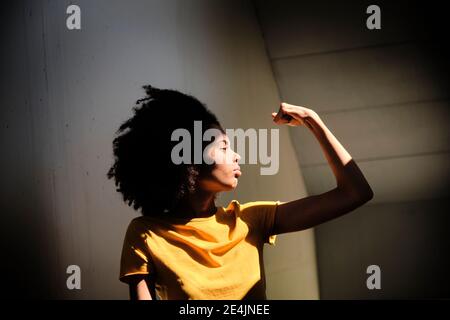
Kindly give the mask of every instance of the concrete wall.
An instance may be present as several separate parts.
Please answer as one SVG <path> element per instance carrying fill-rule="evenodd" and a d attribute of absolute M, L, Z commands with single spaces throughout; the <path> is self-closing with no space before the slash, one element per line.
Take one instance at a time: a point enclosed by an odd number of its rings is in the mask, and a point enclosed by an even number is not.
<path fill-rule="evenodd" d="M 82 31 L 69 31 L 66 27 L 66 8 L 72 1 L 51 1 L 21 0 L 2 5 L 1 32 L 3 43 L 1 60 L 1 114 L 0 141 L 2 156 L 0 187 L 1 193 L 2 274 L 7 276 L 1 292 L 9 297 L 87 299 L 128 298 L 127 286 L 118 282 L 120 252 L 126 225 L 137 213 L 123 203 L 112 182 L 106 179 L 106 171 L 112 163 L 112 140 L 117 127 L 131 115 L 131 107 L 143 93 L 140 87 L 149 83 L 157 87 L 174 88 L 195 95 L 217 113 L 226 128 L 272 128 L 270 113 L 279 107 L 279 96 L 252 3 L 248 1 L 102 1 L 80 0 Z M 268 248 L 265 255 L 269 298 L 318 298 L 318 292 L 313 231 L 308 231 L 280 236 L 275 247 Z M 234 197 L 242 202 L 262 199 L 288 201 L 306 195 L 299 165 L 286 127 L 280 130 L 281 146 L 280 172 L 274 176 L 259 176 L 259 166 L 245 166 L 240 185 L 235 193 L 221 196 L 220 201 L 224 205 Z M 66 267 L 72 264 L 80 265 L 82 272 L 82 290 L 69 291 L 66 287 Z"/>
<path fill-rule="evenodd" d="M 445 25 L 444 10 L 436 3 L 419 4 L 411 1 L 376 1 L 381 8 L 382 30 L 366 29 L 366 8 L 373 3 L 366 1 L 275 1 L 255 0 L 255 4 L 282 101 L 312 108 L 318 112 L 325 122 L 354 158 L 372 186 L 375 196 L 371 202 L 347 215 L 317 227 L 316 234 L 321 299 L 362 298 L 415 298 L 450 297 L 450 289 L 445 274 L 450 265 L 448 257 L 450 238 L 446 230 L 449 226 L 448 207 L 448 184 L 450 176 L 448 68 L 448 29 Z M 309 132 L 295 128 L 290 131 L 309 194 L 322 193 L 335 186 L 335 180 L 317 142 Z M 380 265 L 382 289 L 371 291 L 366 288 L 366 267 L 372 264 Z"/>

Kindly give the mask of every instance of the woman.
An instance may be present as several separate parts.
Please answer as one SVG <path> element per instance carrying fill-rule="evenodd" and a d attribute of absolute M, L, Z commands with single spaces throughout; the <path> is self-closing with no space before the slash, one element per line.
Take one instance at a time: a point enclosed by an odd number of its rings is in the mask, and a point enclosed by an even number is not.
<path fill-rule="evenodd" d="M 262 257 L 264 243 L 274 244 L 276 234 L 299 231 L 313 227 L 351 211 L 373 198 L 373 192 L 355 162 L 314 111 L 304 107 L 282 103 L 278 112 L 271 113 L 275 124 L 307 127 L 319 142 L 337 181 L 337 187 L 327 192 L 284 203 L 277 201 L 258 201 L 241 204 L 235 199 L 226 207 L 216 207 L 215 200 L 218 193 L 235 189 L 241 173 L 238 163 L 240 156 L 230 148 L 230 141 L 216 117 L 197 98 L 172 90 L 164 90 L 144 85 L 147 96 L 137 102 L 133 117 L 121 125 L 113 143 L 115 162 L 108 173 L 108 178 L 113 178 L 125 201 L 136 210 L 141 210 L 142 216 L 132 220 L 127 229 L 122 251 L 120 280 L 129 285 L 131 299 L 266 299 L 264 266 Z M 203 142 L 201 152 L 214 161 L 206 163 L 180 163 L 173 160 L 173 149 L 179 143 L 173 136 L 174 131 L 180 128 L 195 135 L 194 121 L 202 121 L 202 133 L 209 129 L 215 129 L 220 133 L 211 141 Z M 182 156 L 190 156 L 198 150 L 191 146 Z"/>

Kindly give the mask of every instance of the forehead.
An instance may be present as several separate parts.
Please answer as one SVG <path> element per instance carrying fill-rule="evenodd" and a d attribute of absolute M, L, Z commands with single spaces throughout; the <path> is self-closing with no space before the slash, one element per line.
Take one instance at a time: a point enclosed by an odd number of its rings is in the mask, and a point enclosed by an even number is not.
<path fill-rule="evenodd" d="M 224 133 L 220 133 L 217 138 L 217 142 L 221 143 L 225 143 L 229 144 L 230 142 L 229 137 L 225 134 Z"/>
<path fill-rule="evenodd" d="M 214 134 L 213 143 L 216 144 L 221 145 L 226 144 L 230 144 L 230 140 L 226 134 L 219 132 L 221 133 L 217 132 Z"/>

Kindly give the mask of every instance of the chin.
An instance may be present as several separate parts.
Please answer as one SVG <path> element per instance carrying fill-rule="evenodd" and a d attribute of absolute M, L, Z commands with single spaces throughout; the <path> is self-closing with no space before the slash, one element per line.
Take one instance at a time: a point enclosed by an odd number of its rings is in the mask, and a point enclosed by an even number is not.
<path fill-rule="evenodd" d="M 224 184 L 224 191 L 231 191 L 235 189 L 236 189 L 236 188 L 238 184 L 238 180 L 234 178 L 233 179 L 235 180 L 228 182 L 230 183 Z"/>
<path fill-rule="evenodd" d="M 230 191 L 234 190 L 237 186 L 238 185 L 228 185 L 224 187 L 223 191 Z"/>

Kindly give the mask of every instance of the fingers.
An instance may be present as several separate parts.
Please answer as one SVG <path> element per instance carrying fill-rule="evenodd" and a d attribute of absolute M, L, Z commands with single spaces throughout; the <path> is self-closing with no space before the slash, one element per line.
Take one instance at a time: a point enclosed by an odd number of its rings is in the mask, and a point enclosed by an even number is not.
<path fill-rule="evenodd" d="M 283 102 L 281 104 L 280 102 L 280 107 L 278 112 L 274 112 L 271 114 L 272 116 L 273 121 L 277 124 L 286 124 L 291 126 L 295 126 L 302 125 L 302 122 L 300 118 L 300 120 L 295 117 L 295 113 L 296 109 L 294 108 L 300 108 Z"/>
<path fill-rule="evenodd" d="M 312 130 L 313 125 L 307 121 L 313 118 L 317 114 L 313 110 L 300 106 L 292 105 L 284 102 L 280 102 L 280 107 L 278 112 L 271 113 L 273 121 L 277 124 L 285 124 L 291 126 L 305 126 Z"/>
<path fill-rule="evenodd" d="M 281 110 L 277 113 L 273 112 L 272 114 L 272 118 L 275 123 L 278 124 L 290 124 L 294 119 L 293 117 L 288 114 L 283 113 Z"/>
<path fill-rule="evenodd" d="M 275 113 L 272 114 L 273 120 L 276 123 L 282 124 L 283 123 L 289 123 L 290 119 L 292 119 L 293 118 L 286 114 L 280 109 L 281 110 L 277 113 Z M 274 116 L 273 114 L 274 114 L 276 115 Z"/>
<path fill-rule="evenodd" d="M 280 123 L 280 122 L 282 115 L 282 111 L 281 106 L 278 112 L 279 113 L 272 113 L 273 121 L 276 123 Z"/>

